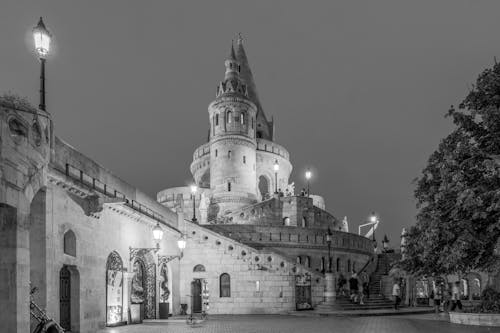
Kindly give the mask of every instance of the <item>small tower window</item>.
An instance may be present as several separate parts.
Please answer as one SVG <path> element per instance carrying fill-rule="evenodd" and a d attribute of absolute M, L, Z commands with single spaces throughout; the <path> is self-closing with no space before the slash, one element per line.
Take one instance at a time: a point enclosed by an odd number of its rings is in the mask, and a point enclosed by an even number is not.
<path fill-rule="evenodd" d="M 227 123 L 231 123 L 232 113 L 231 111 L 227 111 Z"/>
<path fill-rule="evenodd" d="M 228 152 L 228 157 L 230 160 L 232 153 L 232 152 L 230 149 Z"/>
<path fill-rule="evenodd" d="M 227 189 L 229 193 L 231 190 L 231 182 L 228 182 L 227 185 Z"/>
<path fill-rule="evenodd" d="M 216 148 L 215 153 L 215 157 L 219 156 L 218 155 L 218 151 Z"/>
<path fill-rule="evenodd" d="M 215 119 L 215 124 L 218 125 L 219 125 L 219 114 L 216 114 Z"/>
<path fill-rule="evenodd" d="M 246 164 L 246 156 L 243 156 L 243 163 Z"/>
<path fill-rule="evenodd" d="M 240 122 L 242 125 L 245 124 L 245 115 L 243 112 L 240 117 Z"/>
<path fill-rule="evenodd" d="M 251 128 L 254 129 L 254 120 L 252 117 L 251 122 Z"/>

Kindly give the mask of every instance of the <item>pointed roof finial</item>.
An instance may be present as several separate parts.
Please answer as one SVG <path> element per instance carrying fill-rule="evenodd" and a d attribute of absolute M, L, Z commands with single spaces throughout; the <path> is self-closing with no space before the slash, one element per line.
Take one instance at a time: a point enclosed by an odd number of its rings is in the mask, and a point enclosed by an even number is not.
<path fill-rule="evenodd" d="M 234 47 L 234 42 L 235 41 L 231 40 L 231 47 L 229 59 L 232 60 L 236 60 L 236 57 Z"/>
<path fill-rule="evenodd" d="M 239 44 L 239 45 L 243 43 L 243 38 L 241 32 L 239 32 L 238 35 L 237 44 Z"/>

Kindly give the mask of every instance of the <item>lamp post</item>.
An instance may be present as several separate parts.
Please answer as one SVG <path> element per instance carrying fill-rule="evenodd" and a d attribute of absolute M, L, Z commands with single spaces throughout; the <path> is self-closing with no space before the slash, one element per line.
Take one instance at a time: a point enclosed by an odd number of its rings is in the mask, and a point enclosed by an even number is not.
<path fill-rule="evenodd" d="M 372 226 L 373 231 L 372 233 L 372 237 L 374 248 L 374 252 L 377 252 L 377 242 L 375 236 L 375 225 L 378 221 L 378 218 L 374 211 L 372 212 L 370 216 L 370 221 L 373 225 Z"/>
<path fill-rule="evenodd" d="M 177 258 L 180 260 L 183 256 L 183 252 L 186 247 L 186 239 L 184 235 L 183 235 L 177 240 L 177 245 L 180 251 L 180 255 L 168 255 L 170 256 L 164 255 L 158 255 L 158 267 L 161 267 L 162 264 L 165 264 Z"/>
<path fill-rule="evenodd" d="M 40 19 L 36 27 L 33 28 L 33 34 L 35 46 L 36 51 L 40 60 L 41 65 L 40 80 L 40 98 L 39 109 L 45 111 L 46 111 L 45 96 L 45 64 L 46 58 L 50 50 L 50 44 L 52 36 L 45 26 L 41 16 Z"/>
<path fill-rule="evenodd" d="M 160 244 L 159 244 L 163 237 L 163 230 L 159 224 L 158 222 L 155 227 L 154 227 L 152 231 L 153 235 L 153 238 L 156 243 L 156 247 L 152 248 L 137 248 L 129 247 L 130 261 L 132 262 L 139 252 L 148 252 L 152 251 L 156 253 L 160 250 Z"/>
<path fill-rule="evenodd" d="M 278 194 L 278 183 L 277 176 L 278 178 L 279 165 L 277 160 L 276 158 L 273 168 L 274 168 L 275 176 L 275 194 Z"/>
<path fill-rule="evenodd" d="M 305 176 L 307 180 L 307 197 L 311 196 L 310 195 L 310 179 L 312 175 L 312 174 L 309 168 L 308 168 L 305 174 Z"/>
<path fill-rule="evenodd" d="M 326 241 L 328 246 L 328 266 L 327 273 L 332 273 L 332 265 L 331 250 L 332 236 L 332 232 L 329 226 L 328 228 L 326 237 Z"/>
<path fill-rule="evenodd" d="M 197 186 L 193 184 L 192 186 L 191 184 L 191 189 L 193 200 L 193 213 L 192 222 L 197 223 L 195 207 L 196 207 L 195 202 L 195 198 L 197 190 Z"/>

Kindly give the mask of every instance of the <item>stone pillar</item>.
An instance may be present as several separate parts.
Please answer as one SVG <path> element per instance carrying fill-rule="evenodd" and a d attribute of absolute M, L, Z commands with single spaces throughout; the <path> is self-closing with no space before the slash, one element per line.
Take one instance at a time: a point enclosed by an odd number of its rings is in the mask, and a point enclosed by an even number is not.
<path fill-rule="evenodd" d="M 123 272 L 123 297 L 122 301 L 123 303 L 123 307 L 122 320 L 128 322 L 126 323 L 130 324 L 129 318 L 130 298 L 130 292 L 131 282 L 135 273 L 131 272 L 125 271 L 127 272 Z"/>
<path fill-rule="evenodd" d="M 27 201 L 21 199 L 17 208 L 4 203 L 0 203 L 0 309 L 0 322 L 4 331 L 13 333 L 30 331 L 29 294 L 30 259 L 29 252 L 29 218 Z"/>
<path fill-rule="evenodd" d="M 324 294 L 325 298 L 325 302 L 330 304 L 334 304 L 336 299 L 335 282 L 335 277 L 334 273 L 329 272 L 325 272 L 325 283 L 326 289 Z"/>

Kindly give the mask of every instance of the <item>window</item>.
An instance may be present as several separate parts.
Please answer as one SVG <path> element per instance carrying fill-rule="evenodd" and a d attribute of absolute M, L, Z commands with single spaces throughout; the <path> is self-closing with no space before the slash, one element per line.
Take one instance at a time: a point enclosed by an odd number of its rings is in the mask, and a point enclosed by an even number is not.
<path fill-rule="evenodd" d="M 325 257 L 322 257 L 321 260 L 321 264 L 320 268 L 322 272 L 325 271 Z"/>
<path fill-rule="evenodd" d="M 68 230 L 64 235 L 63 245 L 64 253 L 71 256 L 76 257 L 76 237 L 73 231 L 72 230 Z"/>
<path fill-rule="evenodd" d="M 227 123 L 231 123 L 232 113 L 231 111 L 227 111 L 227 113 L 226 117 Z"/>
<path fill-rule="evenodd" d="M 216 148 L 215 153 L 215 157 L 219 156 L 218 155 L 218 151 Z"/>
<path fill-rule="evenodd" d="M 246 156 L 243 156 L 243 163 L 246 164 Z"/>
<path fill-rule="evenodd" d="M 232 152 L 230 149 L 228 152 L 228 157 L 230 160 Z"/>
<path fill-rule="evenodd" d="M 242 113 L 240 117 L 240 122 L 242 125 L 245 124 L 245 113 Z"/>
<path fill-rule="evenodd" d="M 21 137 L 26 137 L 28 132 L 27 128 L 22 122 L 15 118 L 12 118 L 9 122 L 9 129 L 11 133 L 11 135 L 16 141 L 16 143 L 18 139 L 19 141 Z"/>
<path fill-rule="evenodd" d="M 228 192 L 232 191 L 231 190 L 231 182 L 228 182 L 227 187 Z"/>
<path fill-rule="evenodd" d="M 255 283 L 256 290 L 257 292 L 260 291 L 260 281 L 257 280 Z"/>
<path fill-rule="evenodd" d="M 254 129 L 254 120 L 252 117 L 251 122 L 251 128 Z"/>
<path fill-rule="evenodd" d="M 40 128 L 41 127 L 37 124 L 39 123 L 34 122 L 32 126 L 33 139 L 35 143 L 36 146 L 40 146 L 42 141 L 42 136 Z"/>
<path fill-rule="evenodd" d="M 257 131 L 257 138 L 262 138 L 263 136 L 262 131 Z"/>
<path fill-rule="evenodd" d="M 351 272 L 351 263 L 350 258 L 347 262 L 347 271 L 350 272 Z"/>
<path fill-rule="evenodd" d="M 289 217 L 285 217 L 284 219 L 283 217 L 283 225 L 286 226 L 290 226 L 290 221 Z"/>
<path fill-rule="evenodd" d="M 303 228 L 307 227 L 307 219 L 304 215 L 302 218 L 302 226 Z"/>
<path fill-rule="evenodd" d="M 339 272 L 340 270 L 340 258 L 337 258 L 336 263 L 336 271 Z"/>
<path fill-rule="evenodd" d="M 309 256 L 306 256 L 305 259 L 305 266 L 307 267 L 311 267 L 310 261 L 311 261 Z"/>
<path fill-rule="evenodd" d="M 226 273 L 224 273 L 220 275 L 220 297 L 231 297 L 230 286 L 230 275 Z"/>
<path fill-rule="evenodd" d="M 215 124 L 218 125 L 219 125 L 219 114 L 216 114 L 215 119 Z"/>
<path fill-rule="evenodd" d="M 300 256 L 297 256 L 296 258 L 296 262 L 297 264 L 301 264 L 302 262 L 302 260 Z"/>

